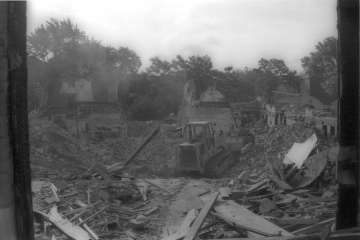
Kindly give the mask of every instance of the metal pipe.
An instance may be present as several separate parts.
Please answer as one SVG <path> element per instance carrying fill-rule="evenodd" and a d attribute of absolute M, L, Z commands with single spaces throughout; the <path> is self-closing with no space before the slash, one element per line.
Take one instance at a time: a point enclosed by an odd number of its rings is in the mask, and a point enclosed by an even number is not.
<path fill-rule="evenodd" d="M 188 133 L 189 143 L 192 144 L 193 142 L 193 138 L 192 134 L 191 127 L 192 126 L 188 125 Z"/>

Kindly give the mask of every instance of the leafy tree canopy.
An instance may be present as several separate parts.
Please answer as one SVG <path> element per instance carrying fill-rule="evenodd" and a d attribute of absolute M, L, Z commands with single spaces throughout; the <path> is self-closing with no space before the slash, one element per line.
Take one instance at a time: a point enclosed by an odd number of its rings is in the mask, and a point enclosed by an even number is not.
<path fill-rule="evenodd" d="M 279 76 L 291 74 L 295 75 L 296 73 L 296 71 L 292 71 L 288 68 L 283 60 L 273 59 L 267 60 L 263 58 L 258 62 L 259 64 L 259 69 L 265 72 L 265 73 L 269 73 L 274 75 Z"/>
<path fill-rule="evenodd" d="M 195 99 L 199 99 L 202 92 L 206 91 L 208 86 L 215 84 L 215 79 L 212 77 L 211 72 L 213 65 L 211 58 L 207 55 L 203 56 L 194 56 L 196 55 L 190 56 L 186 61 L 182 56 L 178 55 L 174 61 L 173 59 L 173 63 L 187 72 L 187 80 L 193 80 L 195 85 Z"/>
<path fill-rule="evenodd" d="M 306 73 L 310 75 L 314 75 L 323 74 L 327 78 L 325 82 L 322 83 L 322 86 L 328 94 L 336 94 L 338 90 L 337 87 L 338 83 L 337 60 L 337 39 L 334 37 L 329 37 L 324 39 L 322 43 L 320 42 L 315 46 L 316 50 L 315 52 L 311 52 L 309 56 L 305 56 L 305 57 L 301 59 L 302 67 Z"/>
<path fill-rule="evenodd" d="M 29 70 L 31 77 L 29 77 L 29 85 L 34 87 L 40 85 L 37 83 L 45 84 L 50 81 L 58 81 L 56 82 L 66 81 L 71 84 L 80 78 L 84 78 L 88 80 L 104 82 L 111 81 L 115 81 L 119 82 L 124 79 L 129 75 L 137 73 L 141 65 L 141 59 L 134 51 L 126 47 L 120 47 L 116 49 L 110 46 L 104 47 L 100 41 L 96 41 L 94 38 L 90 39 L 84 32 L 80 30 L 76 24 L 72 23 L 70 19 L 64 20 L 51 19 L 42 25 L 29 35 L 27 41 L 27 47 L 30 61 Z M 41 77 L 38 81 L 40 75 L 36 72 L 41 72 Z M 56 84 L 53 86 L 61 86 L 61 84 Z M 102 93 L 107 95 L 107 92 Z"/>

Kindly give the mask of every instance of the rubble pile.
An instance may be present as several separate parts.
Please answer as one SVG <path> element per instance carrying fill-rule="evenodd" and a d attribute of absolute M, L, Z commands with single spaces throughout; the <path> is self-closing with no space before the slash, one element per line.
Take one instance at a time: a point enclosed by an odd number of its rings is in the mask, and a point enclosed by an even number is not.
<path fill-rule="evenodd" d="M 284 156 L 293 144 L 295 142 L 303 142 L 307 139 L 314 133 L 310 126 L 302 122 L 297 122 L 291 126 L 281 125 L 272 127 L 266 134 L 262 134 L 258 135 L 256 134 L 257 130 L 261 131 L 263 129 L 259 128 L 254 130 L 256 136 L 255 140 L 255 144 L 251 151 L 243 158 L 251 158 L 253 163 L 261 161 L 261 160 L 274 159 L 282 160 Z M 268 129 L 267 125 L 264 129 Z"/>
<path fill-rule="evenodd" d="M 91 148 L 87 142 L 74 138 L 71 134 L 54 123 L 43 118 L 39 118 L 35 115 L 31 115 L 29 118 L 29 129 L 30 151 L 31 167 L 34 173 L 38 174 L 47 173 L 54 173 L 59 170 L 62 173 L 70 173 L 78 171 L 84 168 L 84 166 L 92 165 L 93 154 L 96 150 Z"/>
<path fill-rule="evenodd" d="M 145 122 L 138 122 L 136 121 L 128 123 L 128 136 L 123 140 L 119 138 L 109 138 L 96 141 L 84 138 L 78 139 L 51 121 L 32 115 L 29 116 L 30 142 L 31 149 L 30 154 L 32 166 L 32 170 L 38 175 L 47 174 L 54 174 L 60 172 L 60 174 L 73 174 L 85 169 L 96 163 L 108 166 L 116 163 L 123 162 L 138 146 L 145 137 L 160 123 L 155 121 Z M 128 172 L 144 176 L 161 175 L 164 177 L 169 176 L 173 173 L 175 163 L 173 159 L 176 145 L 183 142 L 179 133 L 171 133 L 176 125 L 163 125 L 162 123 L 160 132 L 141 152 L 129 168 Z"/>
<path fill-rule="evenodd" d="M 32 186 L 35 221 L 34 225 L 36 234 L 43 239 L 68 239 L 67 235 L 73 239 L 118 239 L 118 237 L 126 239 L 154 239 L 153 236 L 160 236 L 163 223 L 163 219 L 158 218 L 156 212 L 162 203 L 155 197 L 160 196 L 162 200 L 174 194 L 152 181 L 138 178 L 156 173 L 161 174 L 163 168 L 167 169 L 173 155 L 175 150 L 174 146 L 180 141 L 179 134 L 169 132 L 176 127 L 172 125 L 162 125 L 160 131 L 150 144 L 145 147 L 142 152 L 130 166 L 124 167 L 120 164 L 135 150 L 142 141 L 159 123 L 130 122 L 128 130 L 137 137 L 130 136 L 125 139 L 107 139 L 97 142 L 84 139 L 78 140 L 52 122 L 32 115 L 30 120 L 31 159 L 33 174 Z M 143 167 L 142 175 L 131 176 L 136 170 Z M 150 203 L 148 197 L 154 198 Z M 150 169 L 149 165 L 154 165 Z"/>
<path fill-rule="evenodd" d="M 173 158 L 175 155 L 175 147 L 176 145 L 184 142 L 179 133 L 175 132 L 176 133 L 170 132 L 177 126 L 173 125 L 165 125 L 158 122 L 139 122 L 135 121 L 133 122 L 129 122 L 128 127 L 128 136 L 125 140 L 118 139 L 107 139 L 97 144 L 96 148 L 100 150 L 99 156 L 101 164 L 106 165 L 111 165 L 116 163 L 125 161 L 130 155 L 137 148 L 144 138 L 146 138 L 149 133 L 160 124 L 160 132 L 155 137 L 139 154 L 128 168 L 128 173 L 139 175 L 143 177 L 147 177 L 155 175 L 165 177 L 170 177 L 174 173 L 175 161 Z"/>
<path fill-rule="evenodd" d="M 72 164 L 86 166 L 80 173 L 58 174 L 50 180 L 38 178 L 32 181 L 34 199 L 35 231 L 38 236 L 56 239 L 95 239 L 155 239 L 170 240 L 219 239 L 295 239 L 299 240 L 312 239 L 338 239 L 351 232 L 335 231 L 335 219 L 338 191 L 335 179 L 336 165 L 336 157 L 340 148 L 334 143 L 324 138 L 314 126 L 297 120 L 292 126 L 280 125 L 269 128 L 264 121 L 249 124 L 244 128 L 231 131 L 233 135 L 246 134 L 249 143 L 242 149 L 239 161 L 220 179 L 181 180 L 195 187 L 202 181 L 218 181 L 219 185 L 199 194 L 185 190 L 185 195 L 167 190 L 173 180 L 166 186 L 157 183 L 155 177 L 167 178 L 173 176 L 175 168 L 175 146 L 184 142 L 175 124 L 171 122 L 128 122 L 128 137 L 122 141 L 120 138 L 89 142 L 78 140 L 51 122 L 37 118 L 30 118 L 30 131 L 32 163 L 37 167 L 48 164 L 52 166 L 65 165 L 74 158 Z M 180 196 L 186 196 L 189 208 L 185 211 L 181 225 L 169 232 L 163 229 L 166 216 L 170 214 L 167 207 Z M 298 112 L 302 108 L 293 108 Z M 129 160 L 131 164 L 124 164 Z"/>
<path fill-rule="evenodd" d="M 175 153 L 175 149 L 176 145 L 183 143 L 185 141 L 180 137 L 180 133 L 172 133 L 167 129 L 161 128 L 160 132 L 144 149 L 134 161 L 134 166 L 140 167 L 138 169 L 138 173 L 150 172 L 163 178 L 173 176 L 175 169 L 175 158 L 174 160 Z"/>
<path fill-rule="evenodd" d="M 101 165 L 93 165 L 91 168 L 79 175 L 68 177 L 58 177 L 50 182 L 45 180 L 37 179 L 32 180 L 33 204 L 35 218 L 34 222 L 35 234 L 42 239 L 73 239 L 79 240 L 86 239 L 117 239 L 121 238 L 128 239 L 155 239 L 152 237 L 161 235 L 162 220 L 157 217 L 159 208 L 159 201 L 149 201 L 149 195 L 153 198 L 152 192 L 160 191 L 162 198 L 170 197 L 173 193 L 160 186 L 153 181 L 140 179 L 123 172 L 124 167 L 118 166 L 107 168 Z"/>
<path fill-rule="evenodd" d="M 311 172 L 307 166 L 311 163 L 306 161 L 302 168 L 294 166 L 294 163 L 285 163 L 284 159 L 292 148 L 294 144 L 303 144 L 312 137 L 316 137 L 317 140 L 315 146 L 309 150 L 309 154 L 304 159 L 308 158 L 321 152 L 325 152 L 326 150 L 333 149 L 333 153 L 330 161 L 319 161 L 312 163 L 316 169 L 317 168 L 316 164 L 319 162 L 325 163 L 325 171 L 318 174 L 325 177 L 319 180 L 321 185 L 333 183 L 335 178 L 335 162 L 336 152 L 338 149 L 334 143 L 323 138 L 314 126 L 298 121 L 291 126 L 283 125 L 278 125 L 271 128 L 264 124 L 253 127 L 253 132 L 255 136 L 255 143 L 250 149 L 243 153 L 235 167 L 228 172 L 231 177 L 237 177 L 242 170 L 247 170 L 259 176 L 265 172 L 272 171 L 278 172 L 278 168 L 282 171 L 283 177 L 287 176 L 287 179 L 291 185 L 295 185 L 302 177 L 306 171 Z M 299 180 L 297 181 L 291 181 L 292 176 Z M 297 174 L 300 171 L 303 175 Z M 298 151 L 302 151 L 300 148 Z"/>
<path fill-rule="evenodd" d="M 127 128 L 127 135 L 128 137 L 137 138 L 142 138 L 147 136 L 155 126 L 159 124 L 159 122 L 153 121 L 128 121 Z"/>

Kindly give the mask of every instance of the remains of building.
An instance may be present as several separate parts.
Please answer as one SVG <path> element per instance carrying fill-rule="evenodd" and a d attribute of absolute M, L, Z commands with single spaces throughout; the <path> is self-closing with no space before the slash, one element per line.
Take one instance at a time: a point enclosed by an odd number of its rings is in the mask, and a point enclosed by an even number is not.
<path fill-rule="evenodd" d="M 75 82 L 73 86 L 69 86 L 68 82 L 63 82 L 60 90 L 54 87 L 52 88 L 48 87 L 47 96 L 43 107 L 42 115 L 47 117 L 77 137 L 108 138 L 114 138 L 119 137 L 123 139 L 127 134 L 127 129 L 126 118 L 122 106 L 117 100 L 117 91 L 110 90 L 106 91 L 107 96 L 101 98 L 97 95 L 105 93 L 93 93 L 92 82 L 82 79 Z"/>
<path fill-rule="evenodd" d="M 96 165 L 78 164 L 77 168 L 84 168 L 80 174 L 70 174 L 54 173 L 51 180 L 34 179 L 32 184 L 37 204 L 34 213 L 36 217 L 35 229 L 38 235 L 60 238 L 65 235 L 73 239 L 160 239 L 164 240 L 223 239 L 347 239 L 358 235 L 360 229 L 356 228 L 345 231 L 335 231 L 335 218 L 338 189 L 335 179 L 336 159 L 339 148 L 333 137 L 337 135 L 336 122 L 336 105 L 326 107 L 313 97 L 291 95 L 275 92 L 272 103 L 263 99 L 247 103 L 229 103 L 212 87 L 201 96 L 200 102 L 187 102 L 180 111 L 181 115 L 178 125 L 172 123 L 177 119 L 172 116 L 156 123 L 142 123 L 148 130 L 138 132 L 143 135 L 136 147 L 118 160 L 119 155 L 114 154 L 111 162 L 99 157 Z M 131 163 L 151 165 L 146 156 L 158 155 L 157 159 L 159 163 L 170 160 L 160 159 L 160 152 L 169 149 L 173 168 L 186 172 L 197 171 L 205 175 L 203 181 L 210 181 L 219 187 L 199 192 L 187 192 L 188 201 L 202 202 L 201 206 L 186 210 L 177 226 L 166 224 L 172 213 L 161 201 L 177 201 L 177 195 L 183 194 L 181 188 L 171 188 L 172 179 L 162 181 L 150 180 L 145 176 L 136 176 L 136 171 L 131 170 Z M 81 143 L 81 134 L 101 133 L 108 137 L 118 131 L 116 124 L 101 121 L 105 114 L 116 117 L 119 109 L 117 104 L 107 103 L 68 101 L 64 111 L 55 112 L 55 103 L 49 109 L 52 119 L 63 118 L 68 130 L 67 138 Z M 130 140 L 127 135 L 117 134 L 114 140 L 106 140 L 111 144 L 124 144 Z M 44 154 L 39 149 L 33 150 L 37 156 Z M 169 170 L 162 164 L 158 164 L 157 169 Z M 147 152 L 145 157 L 137 161 L 143 151 Z M 101 129 L 103 123 L 110 130 Z M 164 223 L 158 223 L 162 215 Z M 33 176 L 42 176 L 39 171 Z M 185 178 L 184 183 L 193 181 Z M 38 137 L 35 130 L 32 135 Z M 135 127 L 127 130 L 134 131 Z"/>

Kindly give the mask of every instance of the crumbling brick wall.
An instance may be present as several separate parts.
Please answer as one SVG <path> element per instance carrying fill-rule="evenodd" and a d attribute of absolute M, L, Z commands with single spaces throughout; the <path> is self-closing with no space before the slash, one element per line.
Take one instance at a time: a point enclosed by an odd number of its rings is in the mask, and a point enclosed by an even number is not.
<path fill-rule="evenodd" d="M 195 106 L 189 108 L 189 121 L 210 121 L 213 123 L 215 132 L 216 131 L 220 131 L 221 129 L 225 134 L 229 131 L 231 127 L 234 123 L 231 113 L 231 108 L 205 107 Z"/>
<path fill-rule="evenodd" d="M 85 104 L 81 104 L 77 106 L 68 112 L 67 125 L 68 131 L 80 137 L 87 135 L 89 135 L 95 138 L 112 138 L 119 137 L 123 138 L 127 135 L 126 118 L 124 114 L 121 106 L 117 104 L 97 103 L 87 103 Z"/>

